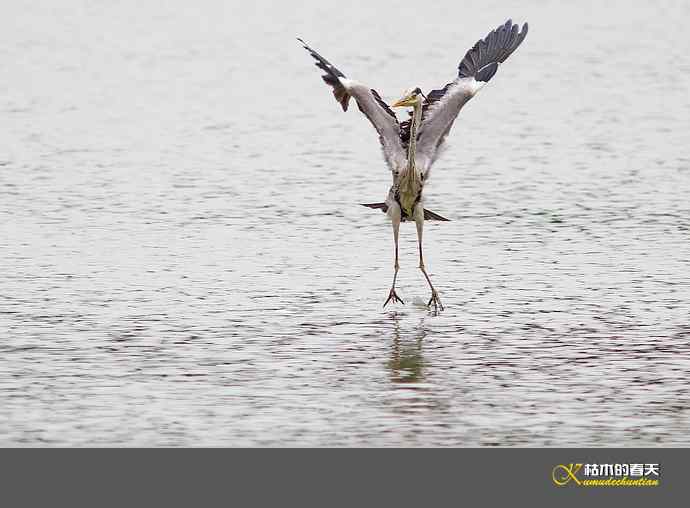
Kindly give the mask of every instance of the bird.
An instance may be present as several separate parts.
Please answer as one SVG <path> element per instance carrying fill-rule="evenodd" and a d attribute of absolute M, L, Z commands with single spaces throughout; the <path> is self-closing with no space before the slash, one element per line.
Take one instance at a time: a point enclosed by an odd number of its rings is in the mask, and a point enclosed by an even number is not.
<path fill-rule="evenodd" d="M 398 242 L 401 222 L 414 221 L 416 225 L 420 268 L 432 292 L 427 307 L 439 312 L 444 310 L 440 297 L 427 272 L 423 254 L 423 230 L 425 220 L 448 221 L 445 217 L 424 208 L 423 190 L 430 176 L 430 169 L 441 153 L 452 126 L 462 107 L 484 87 L 496 73 L 498 68 L 523 42 L 528 32 L 528 24 L 524 23 L 521 29 L 509 19 L 469 49 L 459 64 L 457 77 L 441 88 L 432 90 L 425 95 L 419 87 L 408 88 L 401 98 L 389 106 L 375 89 L 349 78 L 301 39 L 296 38 L 315 60 L 315 64 L 323 73 L 322 80 L 332 88 L 333 95 L 344 111 L 348 110 L 350 100 L 354 99 L 358 107 L 377 131 L 384 158 L 392 174 L 393 182 L 384 203 L 361 203 L 368 208 L 382 210 L 390 218 L 393 228 L 395 255 L 393 281 L 383 308 L 391 302 L 404 304 L 395 289 L 399 269 Z M 392 108 L 411 108 L 408 119 L 400 122 Z"/>

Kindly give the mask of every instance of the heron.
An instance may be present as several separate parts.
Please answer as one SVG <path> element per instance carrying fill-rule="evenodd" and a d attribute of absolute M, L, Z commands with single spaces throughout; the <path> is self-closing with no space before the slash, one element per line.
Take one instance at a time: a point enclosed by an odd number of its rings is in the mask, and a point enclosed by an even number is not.
<path fill-rule="evenodd" d="M 401 98 L 389 106 L 376 90 L 349 78 L 302 40 L 297 39 L 316 61 L 315 65 L 324 72 L 322 80 L 332 88 L 333 95 L 345 112 L 352 98 L 377 131 L 384 158 L 392 174 L 393 182 L 384 203 L 361 203 L 367 207 L 384 211 L 392 222 L 395 250 L 393 281 L 383 308 L 391 302 L 404 304 L 395 289 L 399 268 L 398 242 L 401 222 L 414 221 L 416 225 L 420 269 L 432 291 L 427 307 L 433 306 L 435 311 L 443 311 L 444 307 L 427 271 L 423 254 L 423 230 L 425 220 L 448 221 L 445 217 L 424 208 L 423 190 L 429 178 L 431 168 L 441 153 L 452 126 L 461 109 L 496 73 L 498 68 L 521 44 L 527 35 L 528 27 L 526 22 L 521 28 L 510 19 L 475 44 L 459 63 L 457 77 L 440 89 L 433 89 L 425 95 L 419 87 L 407 89 Z M 411 108 L 408 118 L 400 123 L 392 108 Z"/>

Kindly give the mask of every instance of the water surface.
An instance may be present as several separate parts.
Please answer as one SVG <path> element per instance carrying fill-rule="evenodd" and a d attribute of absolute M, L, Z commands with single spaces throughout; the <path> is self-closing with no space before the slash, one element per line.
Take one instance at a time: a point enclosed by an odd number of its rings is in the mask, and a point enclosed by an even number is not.
<path fill-rule="evenodd" d="M 419 2 L 355 3 L 346 10 L 331 2 L 270 3 L 170 2 L 13 3 L 0 19 L 0 343 L 0 445 L 425 446 L 689 445 L 690 405 L 690 155 L 689 39 L 683 22 L 690 10 L 682 1 L 643 6 L 620 2 L 565 6 L 559 2 L 448 2 L 420 13 Z M 384 199 L 390 180 L 373 130 L 354 107 L 344 115 L 294 37 L 303 37 L 350 76 L 367 82 L 391 102 L 407 87 L 436 88 L 453 78 L 458 61 L 474 42 L 508 17 L 530 21 L 530 35 L 489 84 L 463 111 L 427 187 L 427 206 L 453 221 L 425 227 L 426 262 L 447 309 L 438 316 L 412 303 L 430 296 L 417 264 L 414 226 L 402 227 L 399 294 L 408 304 L 382 309 L 393 273 L 392 230 L 384 215 L 357 205 Z"/>

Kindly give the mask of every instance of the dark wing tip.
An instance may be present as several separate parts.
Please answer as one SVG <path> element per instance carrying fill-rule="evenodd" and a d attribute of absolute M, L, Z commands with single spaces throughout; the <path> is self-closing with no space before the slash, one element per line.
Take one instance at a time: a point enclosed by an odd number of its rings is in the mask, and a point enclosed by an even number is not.
<path fill-rule="evenodd" d="M 525 22 L 522 27 L 522 29 L 518 36 L 520 40 L 521 43 L 523 41 L 526 36 L 528 32 L 529 26 L 527 22 Z"/>
<path fill-rule="evenodd" d="M 487 82 L 494 76 L 498 68 L 499 63 L 495 62 L 491 62 L 491 63 L 478 70 L 475 74 L 476 81 Z"/>
<path fill-rule="evenodd" d="M 524 23 L 521 31 L 518 31 L 520 25 L 514 24 L 510 18 L 504 24 L 491 31 L 485 38 L 480 40 L 468 51 L 458 67 L 459 77 L 474 77 L 479 81 L 488 81 L 495 74 L 496 68 L 493 64 L 503 63 L 520 45 L 526 37 L 528 29 L 528 24 Z"/>
<path fill-rule="evenodd" d="M 344 74 L 340 71 L 322 56 L 306 44 L 301 38 L 297 37 L 297 39 L 315 60 L 315 65 L 325 73 L 322 78 L 325 83 L 332 87 L 334 96 L 341 106 L 343 110 L 347 112 L 350 96 L 340 80 L 341 77 L 345 78 Z"/>

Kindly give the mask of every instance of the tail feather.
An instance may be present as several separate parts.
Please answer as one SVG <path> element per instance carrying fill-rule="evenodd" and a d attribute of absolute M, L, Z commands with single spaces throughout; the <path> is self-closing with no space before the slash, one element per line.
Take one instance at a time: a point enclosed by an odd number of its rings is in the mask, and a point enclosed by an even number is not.
<path fill-rule="evenodd" d="M 434 212 L 424 208 L 424 219 L 427 220 L 446 221 L 450 220 Z M 388 205 L 385 203 L 368 203 L 366 204 L 360 204 L 363 206 L 374 209 L 380 209 L 385 213 L 388 209 Z"/>
<path fill-rule="evenodd" d="M 380 209 L 385 213 L 386 213 L 388 209 L 388 205 L 384 202 L 382 203 L 376 203 L 360 204 L 363 206 L 368 207 L 374 209 Z"/>
<path fill-rule="evenodd" d="M 424 219 L 427 220 L 447 221 L 451 221 L 450 220 L 438 214 L 427 209 L 424 209 Z"/>

